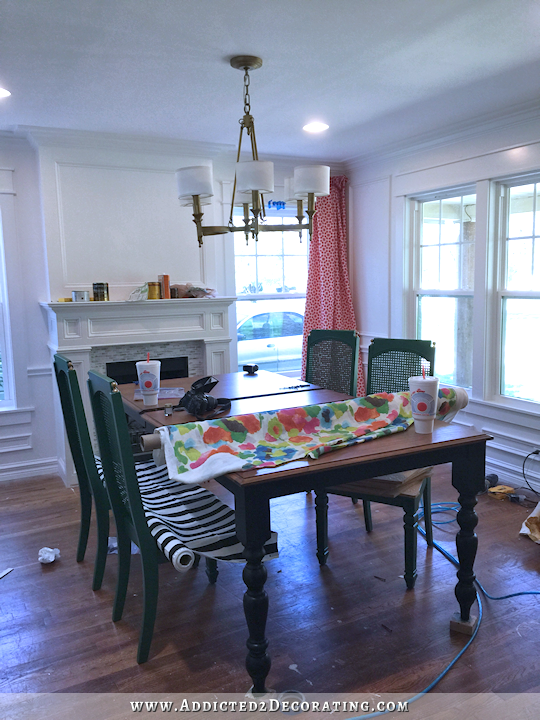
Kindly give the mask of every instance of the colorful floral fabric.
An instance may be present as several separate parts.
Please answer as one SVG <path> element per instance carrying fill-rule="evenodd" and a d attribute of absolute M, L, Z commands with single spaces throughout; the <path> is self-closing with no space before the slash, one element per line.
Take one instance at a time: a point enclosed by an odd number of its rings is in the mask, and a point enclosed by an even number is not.
<path fill-rule="evenodd" d="M 170 478 L 189 484 L 201 482 L 228 472 L 257 468 L 271 467 L 307 457 L 314 458 L 335 448 L 366 441 L 405 430 L 413 423 L 409 392 L 391 394 L 384 393 L 338 402 L 237 416 L 216 420 L 189 423 L 159 428 Z M 440 393 L 445 414 L 450 415 L 456 405 L 457 395 L 453 388 L 441 388 Z"/>

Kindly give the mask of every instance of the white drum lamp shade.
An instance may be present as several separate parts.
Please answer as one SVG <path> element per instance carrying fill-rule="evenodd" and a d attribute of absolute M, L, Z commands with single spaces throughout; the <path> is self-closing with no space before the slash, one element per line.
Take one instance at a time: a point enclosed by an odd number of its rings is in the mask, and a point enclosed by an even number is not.
<path fill-rule="evenodd" d="M 297 197 L 296 199 L 294 192 L 294 181 L 292 177 L 288 177 L 284 179 L 284 201 L 287 202 L 296 201 Z"/>
<path fill-rule="evenodd" d="M 330 166 L 317 165 L 315 166 L 299 166 L 294 169 L 294 192 L 296 198 L 303 198 L 307 197 L 309 193 L 313 193 L 316 197 L 326 196 L 330 194 Z"/>
<path fill-rule="evenodd" d="M 212 170 L 210 166 L 192 166 L 179 169 L 176 171 L 176 175 L 178 192 L 178 197 L 181 201 L 186 200 L 181 204 L 189 205 L 192 201 L 192 196 L 197 195 L 202 199 L 213 197 L 213 189 Z"/>
<path fill-rule="evenodd" d="M 256 191 L 263 193 L 272 193 L 274 190 L 274 170 L 273 163 L 269 161 L 250 161 L 246 162 L 240 162 L 236 164 L 236 190 L 241 193 L 245 192 Z"/>
<path fill-rule="evenodd" d="M 246 202 L 247 204 L 251 204 L 252 200 L 252 196 L 251 192 L 241 193 L 237 191 L 235 193 L 234 203 L 235 207 L 243 206 Z"/>

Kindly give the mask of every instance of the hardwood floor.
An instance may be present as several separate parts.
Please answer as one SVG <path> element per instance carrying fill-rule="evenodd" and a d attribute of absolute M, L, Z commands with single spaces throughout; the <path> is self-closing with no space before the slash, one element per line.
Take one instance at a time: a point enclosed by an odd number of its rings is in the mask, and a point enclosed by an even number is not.
<path fill-rule="evenodd" d="M 0 573 L 9 566 L 15 569 L 0 580 L 0 693 L 83 692 L 245 692 L 249 685 L 244 667 L 246 630 L 242 606 L 242 566 L 222 563 L 216 586 L 209 585 L 203 567 L 179 575 L 169 564 L 161 567 L 158 615 L 149 662 L 138 667 L 135 658 L 142 606 L 140 565 L 134 555 L 124 618 L 114 625 L 110 620 L 116 569 L 116 555 L 109 556 L 102 590 L 91 592 L 95 537 L 92 532 L 84 563 L 74 562 L 79 520 L 78 494 L 55 478 L 0 483 Z M 314 496 L 302 494 L 278 499 L 272 505 L 272 527 L 279 532 L 280 558 L 267 563 L 270 609 L 267 630 L 272 661 L 269 684 L 279 692 L 293 688 L 306 693 L 388 692 L 414 694 L 430 684 L 468 640 L 466 636 L 449 632 L 449 619 L 458 608 L 454 597 L 455 569 L 439 552 L 427 549 L 422 537 L 418 544 L 418 578 L 415 590 L 407 592 L 403 578 L 403 534 L 400 509 L 373 504 L 374 531 L 369 535 L 364 531 L 361 502 L 354 507 L 349 499 L 331 496 L 329 513 L 330 555 L 327 567 L 320 569 L 315 554 Z M 484 616 L 477 639 L 433 692 L 498 693 L 540 692 L 540 596 L 525 596 L 499 601 L 483 600 Z M 540 590 L 540 547 L 517 533 L 531 509 L 483 495 L 479 499 L 479 550 L 475 570 L 488 593 L 502 595 L 522 590 Z M 457 499 L 446 466 L 433 475 L 433 502 Z M 456 522 L 436 528 L 435 540 L 455 555 Z M 36 559 L 42 546 L 59 547 L 62 559 L 44 567 Z M 217 485 L 211 487 L 227 502 L 229 494 Z"/>

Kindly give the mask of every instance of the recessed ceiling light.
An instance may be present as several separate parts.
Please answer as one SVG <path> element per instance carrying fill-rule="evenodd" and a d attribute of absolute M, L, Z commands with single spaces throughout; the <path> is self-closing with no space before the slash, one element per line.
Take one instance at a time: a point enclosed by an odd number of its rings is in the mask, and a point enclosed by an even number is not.
<path fill-rule="evenodd" d="M 329 127 L 327 124 L 317 121 L 306 124 L 307 125 L 303 126 L 303 130 L 312 133 L 319 133 L 324 131 L 328 129 Z"/>
<path fill-rule="evenodd" d="M 11 94 L 9 91 L 3 88 L 0 88 L 0 98 L 5 98 L 10 96 Z"/>

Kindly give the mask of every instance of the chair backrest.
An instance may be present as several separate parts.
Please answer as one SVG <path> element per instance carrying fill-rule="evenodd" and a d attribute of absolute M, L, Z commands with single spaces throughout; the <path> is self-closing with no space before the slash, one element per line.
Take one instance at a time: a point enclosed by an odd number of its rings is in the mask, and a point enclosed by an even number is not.
<path fill-rule="evenodd" d="M 126 418 L 121 395 L 116 382 L 112 378 L 90 370 L 88 384 L 95 426 L 106 485 L 118 532 L 127 534 L 142 550 L 155 550 L 156 544 L 150 533 L 144 514 Z"/>
<path fill-rule="evenodd" d="M 307 344 L 306 373 L 306 381 L 337 392 L 346 393 L 353 396 L 357 396 L 357 385 L 359 354 L 359 337 L 357 332 L 353 330 L 312 330 L 309 334 Z"/>
<path fill-rule="evenodd" d="M 88 427 L 78 380 L 76 372 L 70 360 L 61 354 L 54 354 L 54 365 L 66 431 L 81 492 L 91 493 L 97 501 L 101 500 L 108 505 L 106 493 L 98 473 Z"/>
<path fill-rule="evenodd" d="M 408 377 L 422 375 L 422 366 L 428 375 L 434 375 L 435 353 L 435 344 L 427 340 L 374 338 L 371 343 L 368 351 L 367 394 L 387 391 L 392 392 L 399 392 L 408 390 Z"/>

